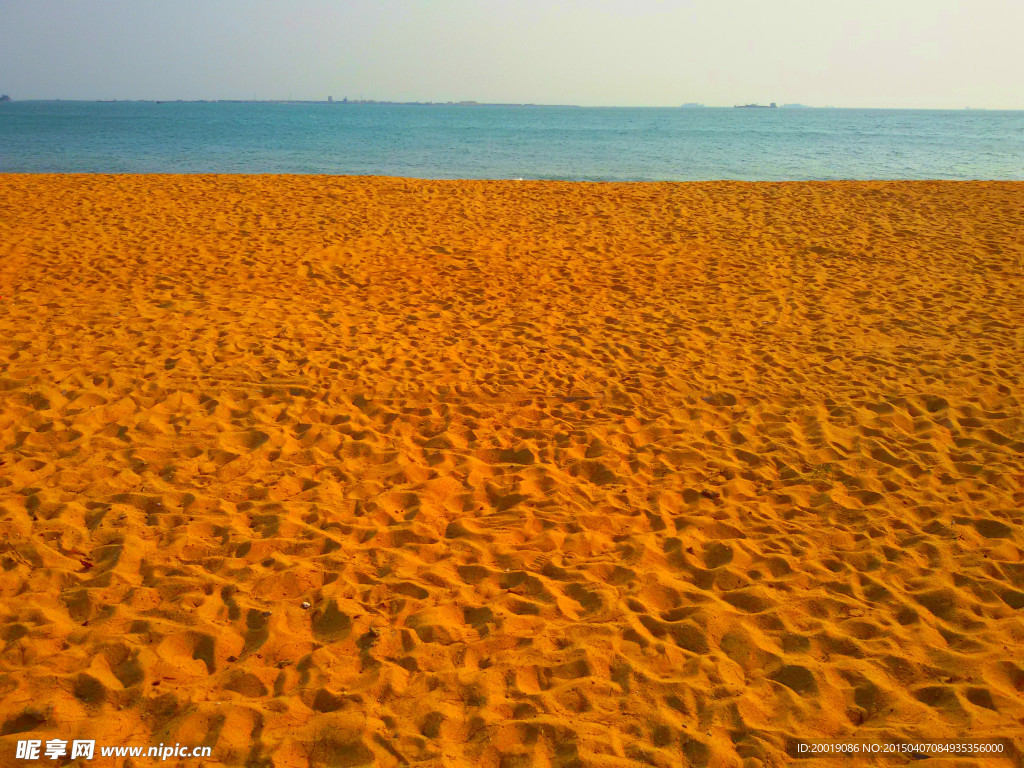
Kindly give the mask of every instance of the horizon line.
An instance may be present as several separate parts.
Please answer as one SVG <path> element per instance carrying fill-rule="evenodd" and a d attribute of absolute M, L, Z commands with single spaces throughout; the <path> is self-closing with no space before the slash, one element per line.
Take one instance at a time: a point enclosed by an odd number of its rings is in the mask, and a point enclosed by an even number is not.
<path fill-rule="evenodd" d="M 472 100 L 448 101 L 399 101 L 384 99 L 347 99 L 339 100 L 317 99 L 266 98 L 258 99 L 232 98 L 48 98 L 35 97 L 15 99 L 11 97 L 8 103 L 29 102 L 122 103 L 230 103 L 253 104 L 269 103 L 280 104 L 329 104 L 343 106 L 353 105 L 436 106 L 506 106 L 590 109 L 725 109 L 742 108 L 749 105 L 737 104 L 706 104 L 694 102 L 662 105 L 588 105 L 557 103 L 519 102 L 487 102 Z M 783 104 L 777 104 L 777 109 L 852 109 L 930 111 L 980 111 L 1009 112 L 1024 111 L 1024 107 L 1017 108 L 972 106 L 958 107 L 854 106 L 818 105 L 796 102 L 788 102 Z M 764 108 L 771 108 L 768 104 L 752 103 Z"/>

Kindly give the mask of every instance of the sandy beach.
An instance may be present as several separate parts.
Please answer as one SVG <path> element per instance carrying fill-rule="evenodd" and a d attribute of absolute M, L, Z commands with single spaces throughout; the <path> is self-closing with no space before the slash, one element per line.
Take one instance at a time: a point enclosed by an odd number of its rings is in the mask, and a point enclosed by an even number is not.
<path fill-rule="evenodd" d="M 432 181 L 360 177 L 0 175 L 0 766 L 12 765 L 18 739 L 95 739 L 98 745 L 211 745 L 213 757 L 181 765 L 312 766 L 586 767 L 835 765 L 837 758 L 795 759 L 796 740 L 1002 739 L 1024 747 L 1024 182 L 607 183 Z M 856 765 L 910 765 L 906 756 L 863 758 Z M 998 764 L 988 758 L 950 757 L 933 766 Z"/>

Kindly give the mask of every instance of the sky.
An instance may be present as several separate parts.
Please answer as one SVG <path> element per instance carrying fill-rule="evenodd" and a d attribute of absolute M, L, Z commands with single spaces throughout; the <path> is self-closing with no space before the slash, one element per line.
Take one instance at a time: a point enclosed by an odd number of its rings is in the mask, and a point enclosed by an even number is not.
<path fill-rule="evenodd" d="M 0 91 L 18 99 L 343 99 L 569 104 L 588 106 L 677 106 L 687 101 L 722 107 L 751 102 L 847 107 L 1024 109 L 1024 0 L 1013 0 L 549 0 L 0 0 Z"/>

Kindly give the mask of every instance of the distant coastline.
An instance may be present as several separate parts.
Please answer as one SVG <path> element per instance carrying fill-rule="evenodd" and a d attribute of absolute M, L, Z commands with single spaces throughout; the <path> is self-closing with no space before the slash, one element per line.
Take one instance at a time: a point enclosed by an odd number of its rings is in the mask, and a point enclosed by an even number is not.
<path fill-rule="evenodd" d="M 578 104 L 560 104 L 501 102 L 480 102 L 471 100 L 455 101 L 397 101 L 366 99 L 219 99 L 135 99 L 23 98 L 15 100 L 9 96 L 0 98 L 0 102 L 39 103 L 89 103 L 156 104 L 254 104 L 336 105 L 341 106 L 353 105 L 463 107 L 513 107 L 595 109 L 707 109 L 713 110 L 743 108 L 771 109 L 773 105 L 751 104 L 740 104 L 732 105 L 689 102 L 678 105 L 608 105 L 586 106 Z M 957 112 L 961 111 L 984 112 L 1023 112 L 1024 108 L 954 107 L 892 107 L 813 105 L 798 103 L 775 104 L 778 109 L 827 110 L 852 110 L 934 112 Z"/>
<path fill-rule="evenodd" d="M 329 98 L 325 100 L 274 99 L 168 99 L 164 100 L 148 99 L 108 99 L 82 100 L 91 103 L 150 103 L 157 104 L 180 103 L 194 104 L 203 103 L 254 104 L 326 104 L 342 106 L 355 105 L 427 106 L 507 106 L 530 107 L 564 107 L 583 108 L 579 105 L 565 104 L 509 103 L 491 103 L 466 100 L 455 102 L 405 101 L 407 102 L 363 99 L 350 99 L 334 100 Z M 63 101 L 61 98 L 52 101 Z"/>

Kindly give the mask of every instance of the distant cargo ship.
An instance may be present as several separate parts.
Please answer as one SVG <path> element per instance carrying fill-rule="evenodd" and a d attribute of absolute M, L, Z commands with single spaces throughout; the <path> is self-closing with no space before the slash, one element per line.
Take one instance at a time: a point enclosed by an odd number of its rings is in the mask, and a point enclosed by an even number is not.
<path fill-rule="evenodd" d="M 766 105 L 755 104 L 735 105 L 735 108 L 777 108 L 777 104 L 775 102 L 771 102 L 771 104 L 766 106 Z"/>

